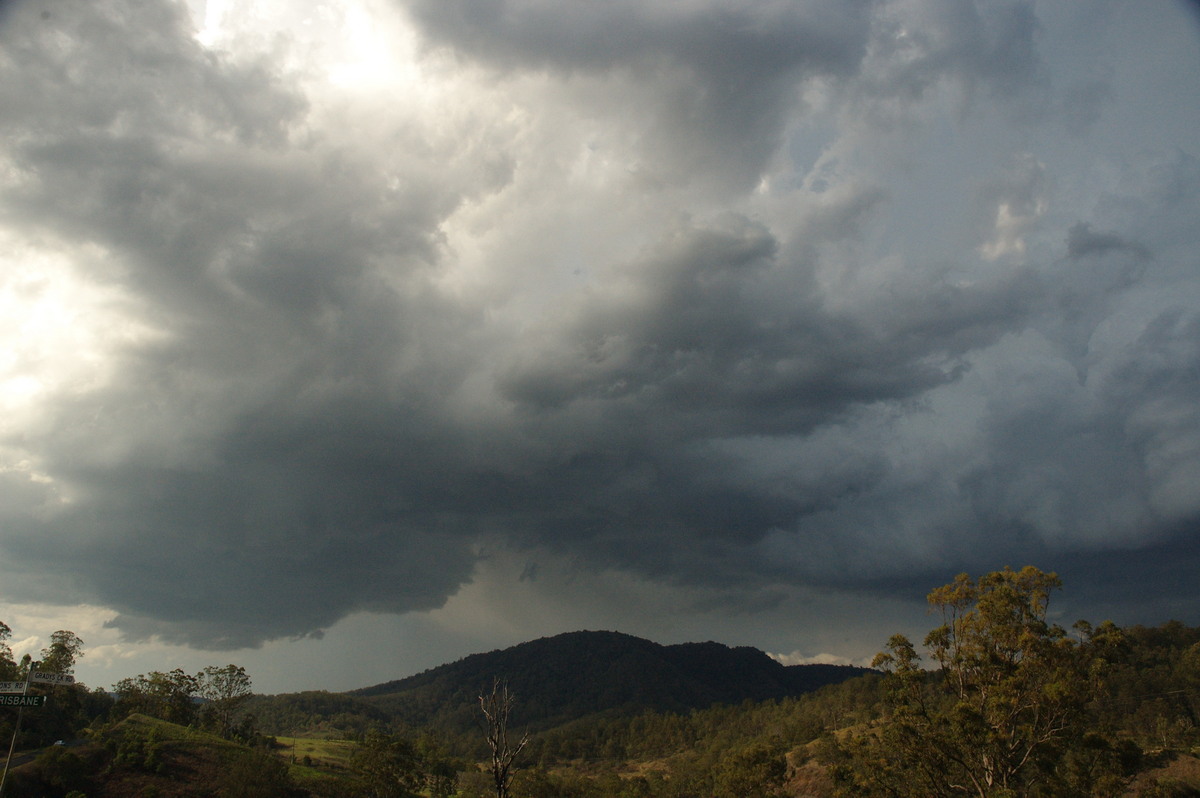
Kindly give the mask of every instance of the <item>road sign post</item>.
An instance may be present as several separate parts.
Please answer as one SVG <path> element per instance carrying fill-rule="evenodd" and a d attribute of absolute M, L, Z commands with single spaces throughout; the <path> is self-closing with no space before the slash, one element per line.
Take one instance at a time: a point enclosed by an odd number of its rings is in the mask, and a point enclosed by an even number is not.
<path fill-rule="evenodd" d="M 29 677 L 29 681 L 35 683 L 41 683 L 61 685 L 74 684 L 75 680 L 73 675 L 38 671 L 31 671 Z"/>
<path fill-rule="evenodd" d="M 7 777 L 22 719 L 24 704 L 17 704 L 18 710 L 17 718 L 5 763 L 3 773 L 0 777 L 0 798 L 2 798 Z M 26 680 L 23 684 L 23 688 L 20 695 L 1 696 L 5 699 L 24 699 L 28 697 L 28 689 L 32 679 L 34 663 L 31 662 Z"/>
<path fill-rule="evenodd" d="M 16 707 L 18 711 L 17 718 L 0 782 L 0 798 L 4 793 L 4 789 L 22 719 L 22 714 L 25 707 L 40 707 L 47 703 L 47 695 L 28 695 L 29 686 L 33 683 L 60 685 L 74 684 L 74 676 L 35 670 L 36 663 L 31 663 L 25 682 L 0 682 L 0 707 Z"/>

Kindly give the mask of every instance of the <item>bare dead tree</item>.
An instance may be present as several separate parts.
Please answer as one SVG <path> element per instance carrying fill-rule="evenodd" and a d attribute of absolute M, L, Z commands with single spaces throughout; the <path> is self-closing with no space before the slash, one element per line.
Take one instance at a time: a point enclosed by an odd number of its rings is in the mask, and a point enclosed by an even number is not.
<path fill-rule="evenodd" d="M 479 701 L 484 720 L 486 738 L 491 754 L 491 764 L 490 769 L 496 791 L 497 798 L 510 798 L 510 786 L 514 774 L 513 761 L 529 741 L 528 733 L 523 734 L 515 747 L 510 746 L 508 738 L 508 724 L 514 698 L 508 687 L 507 683 L 497 678 L 493 680 L 493 684 L 490 694 L 479 695 Z"/>

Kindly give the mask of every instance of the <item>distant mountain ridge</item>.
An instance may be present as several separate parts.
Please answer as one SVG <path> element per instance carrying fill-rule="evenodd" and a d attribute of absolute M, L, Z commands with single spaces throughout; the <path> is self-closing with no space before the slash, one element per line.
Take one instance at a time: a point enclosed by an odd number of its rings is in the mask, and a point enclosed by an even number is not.
<path fill-rule="evenodd" d="M 684 712 L 721 703 L 728 704 L 792 697 L 866 673 L 870 669 L 835 665 L 783 665 L 763 652 L 750 647 L 731 647 L 715 642 L 663 645 L 622 633 L 605 631 L 578 631 L 542 638 L 504 649 L 473 655 L 407 678 L 352 691 L 348 694 L 364 699 L 395 718 L 413 726 L 434 726 L 463 732 L 477 727 L 477 695 L 490 689 L 494 677 L 505 680 L 516 697 L 512 721 L 533 729 L 548 728 L 599 713 L 627 713 L 648 710 Z"/>

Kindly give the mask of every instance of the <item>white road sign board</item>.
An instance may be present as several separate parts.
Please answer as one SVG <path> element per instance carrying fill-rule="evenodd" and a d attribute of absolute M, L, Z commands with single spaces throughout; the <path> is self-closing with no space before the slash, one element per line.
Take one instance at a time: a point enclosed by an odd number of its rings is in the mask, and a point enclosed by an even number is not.
<path fill-rule="evenodd" d="M 24 693 L 26 683 L 22 681 L 18 682 L 0 682 L 0 694 Z"/>
<path fill-rule="evenodd" d="M 38 683 L 61 684 L 73 684 L 75 680 L 73 675 L 34 671 L 30 678 L 32 682 Z"/>

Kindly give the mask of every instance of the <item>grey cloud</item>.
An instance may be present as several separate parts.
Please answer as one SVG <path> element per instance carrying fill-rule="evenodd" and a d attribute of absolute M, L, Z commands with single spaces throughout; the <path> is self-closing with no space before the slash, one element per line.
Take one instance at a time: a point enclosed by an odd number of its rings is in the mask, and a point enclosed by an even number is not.
<path fill-rule="evenodd" d="M 1200 452 L 1200 435 L 1197 431 L 1200 414 L 1195 405 L 1195 397 L 1200 388 L 1200 320 L 1192 309 L 1175 308 L 1167 311 L 1151 321 L 1136 341 L 1126 360 L 1114 370 L 1106 391 L 1113 407 L 1119 408 L 1122 428 L 1141 474 L 1140 482 L 1147 506 L 1154 515 L 1153 522 L 1145 525 L 1189 536 L 1200 519 L 1200 503 L 1191 487 L 1200 473 L 1197 463 Z"/>
<path fill-rule="evenodd" d="M 1089 223 L 1079 222 L 1068 229 L 1067 252 L 1069 258 L 1078 259 L 1111 253 L 1128 255 L 1138 259 L 1146 259 L 1150 257 L 1149 251 L 1143 245 L 1127 241 L 1115 233 L 1093 231 Z"/>
<path fill-rule="evenodd" d="M 6 48 L 6 71 L 19 71 L 22 81 L 6 83 L 0 94 L 6 109 L 5 124 L 53 137 L 75 133 L 136 140 L 139 135 L 168 133 L 186 138 L 201 136 L 252 143 L 277 144 L 286 137 L 288 125 L 303 105 L 296 94 L 282 91 L 267 62 L 235 64 L 217 62 L 190 38 L 191 24 L 182 4 L 165 3 L 131 6 L 117 3 L 83 4 L 66 0 L 37 3 L 19 0 L 10 4 L 0 34 Z"/>
<path fill-rule="evenodd" d="M 469 149 L 425 165 L 419 154 L 392 153 L 390 173 L 319 143 L 290 145 L 288 128 L 302 120 L 307 106 L 296 89 L 261 65 L 237 66 L 201 51 L 175 6 L 113 3 L 61 3 L 42 12 L 33 3 L 17 5 L 0 34 L 24 58 L 6 63 L 8 155 L 18 176 L 0 198 L 7 219 L 68 241 L 97 243 L 109 253 L 96 261 L 110 272 L 83 276 L 121 286 L 158 335 L 122 350 L 111 387 L 77 393 L 52 409 L 55 424 L 10 442 L 36 450 L 40 464 L 73 499 L 65 505 L 13 480 L 4 546 L 28 563 L 72 570 L 81 600 L 103 601 L 123 612 L 117 623 L 130 634 L 151 629 L 201 645 L 231 647 L 320 629 L 355 608 L 400 611 L 436 607 L 469 576 L 474 557 L 450 507 L 471 485 L 470 473 L 447 488 L 438 479 L 455 468 L 454 445 L 436 442 L 436 397 L 453 390 L 465 361 L 454 349 L 475 322 L 444 303 L 426 284 L 441 220 L 480 179 Z"/>
<path fill-rule="evenodd" d="M 38 238 L 101 253 L 76 264 L 79 278 L 114 288 L 151 334 L 125 342 L 111 360 L 112 380 L 54 396 L 43 424 L 0 440 L 32 461 L 0 472 L 0 520 L 5 567 L 70 576 L 72 598 L 114 608 L 125 633 L 227 648 L 319 632 L 354 610 L 401 612 L 437 608 L 470 580 L 488 544 L 550 552 L 580 568 L 625 570 L 660 584 L 699 586 L 742 608 L 769 607 L 800 584 L 903 594 L 928 588 L 951 571 L 1064 559 L 1072 568 L 1134 550 L 1147 562 L 1185 545 L 1195 526 L 1197 321 L 1193 247 L 1198 168 L 1187 154 L 1111 167 L 1118 176 L 1085 205 L 1065 208 L 1058 163 L 1038 157 L 1035 120 L 990 133 L 1005 143 L 980 156 L 1006 166 L 976 195 L 946 202 L 962 252 L 933 263 L 888 240 L 910 168 L 935 183 L 942 164 L 884 163 L 894 183 L 872 183 L 870 157 L 822 195 L 758 190 L 757 174 L 780 157 L 781 132 L 806 120 L 798 96 L 816 85 L 829 96 L 821 125 L 848 125 L 862 148 L 899 132 L 860 127 L 859 102 L 925 114 L 920 101 L 944 81 L 1017 104 L 1041 91 L 1034 7 L 1020 3 L 408 3 L 425 44 L 485 65 L 498 104 L 543 102 L 510 140 L 495 136 L 486 118 L 424 120 L 402 102 L 389 109 L 384 133 L 319 129 L 302 84 L 263 60 L 242 61 L 201 49 L 172 5 L 62 1 L 44 19 L 35 3 L 15 4 L 4 19 L 3 106 L 2 222 Z M 560 113 L 587 120 L 616 159 L 677 176 L 670 192 L 622 179 L 573 196 L 577 237 L 526 248 L 498 206 L 537 194 L 540 235 L 559 235 L 557 192 L 587 181 L 528 186 Z M 1010 224 L 988 259 L 974 250 L 1004 204 Z M 614 218 L 629 220 L 625 251 L 599 240 Z M 580 263 L 576 282 L 546 289 L 563 268 L 557 252 Z M 29 578 L 27 598 L 61 599 Z M 556 576 L 531 564 L 526 580 L 550 583 Z M 724 193 L 696 187 L 714 174 Z M 569 167 L 547 155 L 546 174 Z"/>
<path fill-rule="evenodd" d="M 1180 4 L 1191 13 L 1197 23 L 1200 23 L 1200 4 L 1195 0 L 1182 0 L 1184 1 Z"/>
<path fill-rule="evenodd" d="M 471 475 L 456 474 L 411 431 L 381 426 L 354 416 L 354 408 L 325 408 L 318 418 L 277 418 L 289 412 L 282 399 L 262 411 L 275 417 L 249 429 L 233 429 L 217 438 L 219 449 L 204 461 L 190 460 L 197 452 L 182 452 L 183 464 L 167 468 L 150 452 L 130 452 L 119 466 L 48 463 L 60 479 L 88 496 L 77 509 L 59 509 L 35 525 L 27 518 L 8 518 L 5 548 L 24 563 L 70 564 L 78 587 L 130 616 L 157 619 L 165 637 L 209 646 L 237 647 L 273 637 L 298 635 L 328 626 L 353 608 L 397 612 L 436 607 L 469 577 L 472 565 L 471 534 L 479 532 L 469 515 Z M 439 475 L 454 482 L 449 487 L 438 482 Z"/>
<path fill-rule="evenodd" d="M 959 367 L 956 358 L 1020 324 L 1034 288 L 1019 277 L 1006 284 L 963 289 L 927 284 L 903 297 L 893 295 L 887 307 L 877 307 L 870 321 L 826 309 L 811 278 L 803 250 L 779 253 L 776 241 L 762 228 L 740 219 L 728 219 L 718 227 L 682 227 L 642 261 L 628 266 L 612 277 L 612 296 L 599 292 L 565 315 L 579 320 L 557 335 L 549 351 L 532 347 L 521 358 L 532 362 L 511 367 L 501 386 L 509 397 L 539 408 L 561 407 L 575 401 L 601 403 L 628 412 L 664 413 L 675 419 L 691 418 L 690 427 L 702 436 L 803 433 L 856 405 L 905 398 L 953 379 Z"/>
<path fill-rule="evenodd" d="M 1066 129 L 1071 135 L 1081 136 L 1094 126 L 1100 119 L 1105 108 L 1112 105 L 1114 98 L 1114 92 L 1109 78 L 1094 78 L 1075 83 L 1064 90 L 1061 106 Z"/>
<path fill-rule="evenodd" d="M 1018 391 L 1019 404 L 988 419 L 987 461 L 962 481 L 983 528 L 1004 531 L 1003 548 L 1020 549 L 1027 540 L 1039 540 L 1052 548 L 1086 548 L 1094 542 L 1114 539 L 1150 521 L 1136 489 L 1140 481 L 1137 464 L 1128 457 L 1126 440 L 1110 415 L 1093 417 L 1080 406 L 1084 399 L 1071 387 L 1071 373 L 1059 374 L 1057 386 L 1053 379 L 1044 379 L 1041 389 L 1034 394 Z M 1088 464 L 1086 478 L 1076 471 L 1077 464 Z"/>
<path fill-rule="evenodd" d="M 579 306 L 562 309 L 569 326 L 552 317 L 553 343 L 527 346 L 500 386 L 534 418 L 559 418 L 569 433 L 556 440 L 560 450 L 578 452 L 556 468 L 545 493 L 586 511 L 545 525 L 530 518 L 522 535 L 540 545 L 589 552 L 589 559 L 684 582 L 734 585 L 771 572 L 781 580 L 846 578 L 845 555 L 856 548 L 855 540 L 872 538 L 889 519 L 858 516 L 850 509 L 865 502 L 901 503 L 886 459 L 869 449 L 860 461 L 845 447 L 832 447 L 811 476 L 757 471 L 747 450 L 720 442 L 759 436 L 793 441 L 785 462 L 806 453 L 817 430 L 852 423 L 867 409 L 913 401 L 926 392 L 960 379 L 969 362 L 964 356 L 1026 326 L 1036 309 L 1041 285 L 1028 274 L 953 289 L 935 280 L 898 286 L 880 304 L 858 308 L 862 315 L 845 315 L 826 306 L 803 259 L 745 218 L 727 217 L 710 225 L 686 224 L 651 251 L 610 278 L 611 296 L 598 289 Z M 811 552 L 803 564 L 759 559 L 757 545 L 782 530 Z M 843 219 L 826 217 L 830 233 L 842 229 Z M 865 571 L 853 555 L 855 574 Z"/>
<path fill-rule="evenodd" d="M 806 81 L 819 80 L 842 89 L 864 117 L 884 126 L 895 125 L 898 111 L 945 81 L 960 86 L 968 96 L 1011 99 L 1038 81 L 1041 69 L 1035 46 L 1037 24 L 1032 4 L 1025 2 L 895 4 L 870 0 L 837 3 L 824 0 L 783 4 L 710 2 L 705 0 L 661 6 L 636 2 L 555 4 L 524 0 L 434 3 L 417 0 L 402 3 L 431 41 L 453 49 L 460 57 L 504 70 L 544 71 L 568 80 L 579 74 L 605 76 L 612 81 L 606 111 L 636 118 L 646 157 L 660 171 L 678 162 L 664 178 L 675 184 L 720 177 L 738 189 L 754 185 L 780 141 L 790 112 L 802 107 L 799 98 Z"/>
<path fill-rule="evenodd" d="M 547 3 L 534 0 L 494 0 L 438 3 L 416 0 L 404 4 L 434 41 L 450 43 L 468 57 L 495 61 L 502 66 L 559 68 L 568 70 L 611 69 L 668 58 L 677 60 L 698 71 L 730 72 L 748 77 L 771 77 L 795 67 L 837 72 L 852 70 L 864 44 L 865 26 L 874 3 L 863 0 L 847 3 L 812 0 L 790 4 L 718 3 L 705 0 L 656 6 L 627 1 L 601 4 L 575 2 Z"/>
<path fill-rule="evenodd" d="M 1062 343 L 1081 380 L 1085 378 L 1089 368 L 1101 359 L 1098 353 L 1092 351 L 1092 340 L 1098 327 L 1110 317 L 1122 294 L 1133 288 L 1144 278 L 1152 253 L 1146 247 L 1111 233 L 1095 233 L 1089 224 L 1081 222 L 1068 228 L 1066 257 L 1052 283 L 1054 291 L 1046 298 L 1053 302 L 1053 308 L 1043 323 L 1043 329 Z"/>
<path fill-rule="evenodd" d="M 1026 552 L 1031 539 L 1080 583 L 1080 592 L 1097 601 L 1094 585 L 1109 584 L 1116 593 L 1105 600 L 1106 610 L 1128 618 L 1137 612 L 1163 612 L 1171 601 L 1182 602 L 1169 612 L 1178 612 L 1194 592 L 1167 588 L 1162 592 L 1146 589 L 1145 574 L 1171 572 L 1181 566 L 1173 557 L 1194 564 L 1195 531 L 1200 519 L 1200 504 L 1188 486 L 1195 485 L 1200 439 L 1196 434 L 1197 321 L 1194 312 L 1170 311 L 1152 321 L 1114 369 L 1097 381 L 1096 397 L 1061 377 L 1057 389 L 1048 379 L 1036 396 L 1028 396 L 1011 411 L 995 415 L 989 424 L 988 461 L 963 482 L 979 517 L 989 529 L 1008 528 L 1005 549 Z M 1108 574 L 1103 577 L 1084 576 L 1084 564 Z"/>
<path fill-rule="evenodd" d="M 937 88 L 947 84 L 959 89 L 967 104 L 985 99 L 1020 104 L 1041 100 L 1021 96 L 1030 87 L 1039 84 L 1041 64 L 1036 45 L 1038 24 L 1033 4 L 1026 2 L 970 2 L 950 3 L 939 0 L 925 0 L 917 3 L 883 3 L 875 16 L 870 43 L 862 67 L 862 81 L 849 92 L 860 103 L 866 118 L 880 124 L 893 124 L 904 115 L 906 107 L 921 100 Z"/>
<path fill-rule="evenodd" d="M 715 176 L 740 188 L 754 183 L 783 132 L 788 110 L 797 103 L 796 86 L 804 79 L 817 76 L 840 76 L 854 73 L 868 43 L 874 0 L 843 2 L 816 0 L 787 4 L 692 2 L 661 5 L 627 1 L 612 3 L 548 3 L 524 0 L 488 0 L 484 2 L 416 2 L 404 4 L 430 41 L 450 47 L 462 57 L 504 70 L 544 70 L 567 79 L 579 73 L 602 76 L 616 83 L 606 90 L 605 113 L 642 120 L 635 130 L 656 172 L 671 167 L 666 179 L 671 183 L 710 180 Z"/>
<path fill-rule="evenodd" d="M 1115 550 L 1074 552 L 1058 557 L 1058 570 L 1065 584 L 1079 587 L 1070 591 L 1067 607 L 1071 619 L 1079 617 L 1111 620 L 1120 625 L 1156 623 L 1145 619 L 1179 619 L 1191 617 L 1200 593 L 1194 576 L 1200 564 L 1194 533 L 1181 529 L 1178 534 L 1166 540 Z"/>

